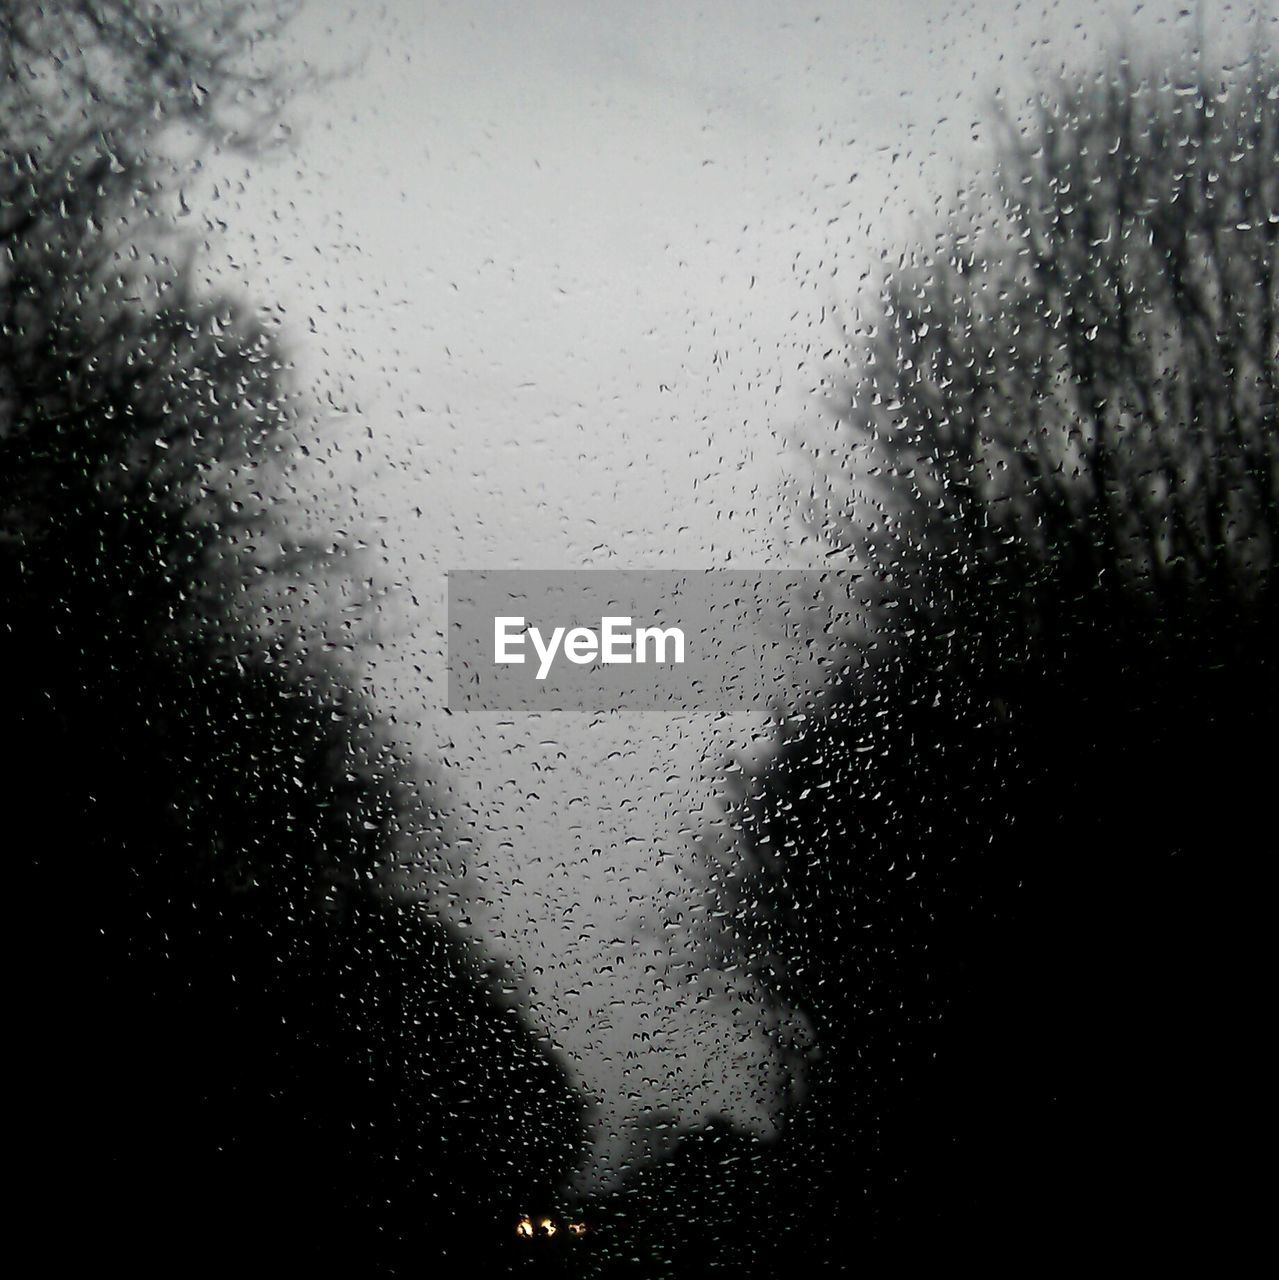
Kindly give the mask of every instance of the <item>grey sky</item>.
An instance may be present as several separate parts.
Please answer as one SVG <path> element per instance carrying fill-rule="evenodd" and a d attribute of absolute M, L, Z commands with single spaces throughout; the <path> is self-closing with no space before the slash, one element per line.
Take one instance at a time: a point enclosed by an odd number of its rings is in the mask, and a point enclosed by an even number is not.
<path fill-rule="evenodd" d="M 765 1033 L 744 1037 L 670 967 L 688 960 L 677 932 L 637 942 L 636 922 L 694 910 L 701 878 L 692 840 L 712 811 L 722 757 L 750 750 L 764 726 L 751 717 L 443 715 L 443 571 L 459 567 L 684 567 L 774 564 L 787 555 L 775 516 L 784 432 L 816 412 L 834 305 L 852 306 L 865 271 L 909 239 L 985 155 L 977 122 L 999 83 L 1017 100 L 1035 71 L 1080 62 L 1122 30 L 1145 42 L 1184 27 L 1183 4 L 847 3 L 843 5 L 392 3 L 370 8 L 311 0 L 293 34 L 298 60 L 327 67 L 360 53 L 358 70 L 306 99 L 293 150 L 274 160 L 223 162 L 209 176 L 225 190 L 220 275 L 285 308 L 286 330 L 305 383 L 343 409 L 311 473 L 313 507 L 359 521 L 372 538 L 391 594 L 382 612 L 382 645 L 368 653 L 377 701 L 430 769 L 443 770 L 472 833 L 471 869 L 485 893 L 468 914 L 485 949 L 515 964 L 532 1016 L 600 1105 L 599 1173 L 626 1158 L 625 1118 L 659 1106 L 688 1126 L 719 1112 L 765 1133 L 773 1122 L 779 1059 Z M 1213 23 L 1248 10 L 1216 5 Z"/>

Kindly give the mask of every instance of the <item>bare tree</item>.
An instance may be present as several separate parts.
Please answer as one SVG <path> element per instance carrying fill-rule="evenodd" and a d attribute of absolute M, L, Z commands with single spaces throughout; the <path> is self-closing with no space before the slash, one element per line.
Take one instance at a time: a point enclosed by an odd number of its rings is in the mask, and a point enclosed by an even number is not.
<path fill-rule="evenodd" d="M 48 158 L 62 158 L 90 138 L 108 146 L 118 130 L 130 138 L 175 125 L 189 126 L 220 142 L 261 144 L 294 83 L 275 59 L 275 40 L 295 14 L 297 3 L 265 3 L 260 0 L 158 0 L 69 0 L 48 5 L 35 0 L 3 0 L 0 6 L 0 106 L 5 118 L 8 149 L 36 147 Z"/>
<path fill-rule="evenodd" d="M 749 1196 L 724 1193 L 716 1203 L 746 1274 L 776 1274 L 797 1247 L 833 1266 L 847 1257 L 1025 1259 L 1049 1249 L 1060 1259 L 1119 1241 L 1153 1255 L 1218 1249 L 1247 1194 L 1230 1141 L 1258 1104 L 1248 1076 L 1262 924 L 1250 885 L 1272 818 L 1266 801 L 1279 687 L 1275 577 L 1279 444 L 1275 381 L 1279 215 L 1279 69 L 1259 48 L 1224 73 L 1194 55 L 1164 67 L 1117 55 L 1096 74 L 1061 79 L 1020 118 L 1002 117 L 998 164 L 847 327 L 830 428 L 806 438 L 796 517 L 825 562 L 862 572 L 866 659 L 728 797 L 722 824 L 734 843 L 705 906 L 726 971 L 744 970 L 811 1018 L 817 1049 L 788 1129 L 770 1153 L 738 1143 L 732 1157 L 759 1168 Z M 670 1171 L 677 1198 L 715 1197 L 720 1167 L 693 1155 Z M 720 1246 L 690 1234 L 683 1247 L 693 1269 Z"/>
<path fill-rule="evenodd" d="M 1261 50 L 1225 74 L 1212 75 L 1189 60 L 1145 75 L 1124 56 L 1090 79 L 1062 82 L 1039 99 L 1024 125 L 1005 117 L 1001 163 L 988 189 L 978 185 L 932 249 L 884 281 L 878 309 L 849 338 L 837 437 L 821 441 L 802 515 L 809 535 L 869 570 L 882 586 L 877 624 L 898 630 L 958 617 L 970 635 L 980 592 L 1002 623 L 1034 623 L 1083 591 L 1158 610 L 1164 626 L 1185 609 L 1252 607 L 1271 591 L 1279 523 L 1279 434 L 1276 429 L 1279 197 L 1279 74 Z"/>
<path fill-rule="evenodd" d="M 268 84 L 238 60 L 252 50 L 247 5 L 147 6 L 116 0 L 49 6 L 0 0 L 5 50 L 0 109 L 0 666 L 6 679 L 3 792 L 14 833 L 5 861 L 24 980 L 12 1008 L 23 1108 L 12 1129 L 23 1178 L 20 1219 L 58 1269 L 81 1270 L 92 1256 L 127 1254 L 136 1274 L 218 1275 L 249 1255 L 283 1268 L 398 1271 L 408 1259 L 465 1257 L 499 1271 L 514 1240 L 490 1230 L 568 1172 L 579 1120 L 577 1098 L 516 1011 L 487 984 L 471 947 L 436 917 L 381 894 L 377 876 L 446 824 L 355 683 L 351 662 L 296 645 L 264 650 L 250 618 L 261 578 L 274 572 L 301 591 L 306 558 L 273 505 L 274 477 L 295 450 L 298 403 L 283 343 L 246 300 L 196 287 L 195 247 L 168 224 L 173 170 L 157 158 L 157 135 L 171 124 L 195 126 L 198 141 L 249 140 L 240 95 Z M 77 1230 L 65 1229 L 70 1195 Z"/>

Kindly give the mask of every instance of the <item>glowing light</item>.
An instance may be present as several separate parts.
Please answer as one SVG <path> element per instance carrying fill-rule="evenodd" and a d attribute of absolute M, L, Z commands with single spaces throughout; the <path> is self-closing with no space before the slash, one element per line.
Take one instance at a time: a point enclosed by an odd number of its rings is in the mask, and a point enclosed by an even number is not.
<path fill-rule="evenodd" d="M 559 1222 L 552 1217 L 546 1216 L 536 1219 L 525 1216 L 516 1221 L 515 1231 L 518 1237 L 525 1240 L 538 1239 L 550 1239 L 556 1236 L 559 1232 L 564 1231 L 574 1238 L 581 1238 L 588 1232 L 587 1223 L 580 1221 L 567 1221 Z"/>

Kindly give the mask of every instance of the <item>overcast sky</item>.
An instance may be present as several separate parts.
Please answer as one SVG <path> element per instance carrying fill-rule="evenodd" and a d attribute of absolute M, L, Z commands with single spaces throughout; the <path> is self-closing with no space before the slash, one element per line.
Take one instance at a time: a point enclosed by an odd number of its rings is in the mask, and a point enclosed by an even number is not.
<path fill-rule="evenodd" d="M 1146 45 L 1187 29 L 1184 4 L 850 2 L 845 4 L 389 3 L 377 7 L 311 0 L 289 38 L 297 63 L 356 68 L 299 104 L 294 146 L 273 159 L 224 161 L 212 168 L 219 281 L 239 280 L 257 303 L 278 303 L 304 385 L 339 409 L 306 480 L 309 506 L 356 520 L 373 536 L 383 584 L 395 588 L 381 611 L 382 646 L 367 653 L 375 698 L 428 768 L 443 777 L 474 842 L 466 852 L 485 899 L 466 903 L 480 945 L 516 965 L 531 1015 L 599 1104 L 598 1173 L 626 1157 L 625 1119 L 659 1106 L 688 1126 L 718 1112 L 765 1132 L 775 1117 L 778 1058 L 767 1035 L 748 1036 L 692 997 L 679 933 L 638 927 L 694 908 L 701 879 L 693 841 L 709 819 L 725 754 L 747 749 L 766 727 L 754 717 L 444 715 L 444 571 L 456 567 L 687 567 L 778 564 L 788 555 L 776 516 L 785 434 L 814 415 L 837 308 L 851 313 L 868 270 L 897 253 L 985 157 L 981 120 L 997 85 L 1015 101 L 1047 70 L 1081 63 L 1123 31 Z M 1214 30 L 1248 6 L 1209 5 Z"/>

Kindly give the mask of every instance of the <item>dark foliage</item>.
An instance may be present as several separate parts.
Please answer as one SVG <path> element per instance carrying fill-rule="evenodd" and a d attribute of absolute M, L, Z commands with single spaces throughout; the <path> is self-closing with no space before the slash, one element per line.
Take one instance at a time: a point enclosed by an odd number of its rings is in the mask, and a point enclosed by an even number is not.
<path fill-rule="evenodd" d="M 286 535 L 268 505 L 271 474 L 290 455 L 294 409 L 278 341 L 235 302 L 195 291 L 183 244 L 164 230 L 162 180 L 130 129 L 130 111 L 151 100 L 136 79 L 112 79 L 137 100 L 107 102 L 104 130 L 19 144 L 48 125 L 31 117 L 37 97 L 9 64 L 0 250 L 0 661 L 9 678 L 4 785 L 14 949 L 12 1172 L 16 1175 L 18 1236 L 52 1274 L 116 1266 L 136 1275 L 380 1274 L 494 1272 L 523 1262 L 511 1246 L 516 1213 L 544 1201 L 575 1159 L 580 1108 L 559 1067 L 546 1056 L 519 1015 L 490 990 L 470 948 L 442 923 L 384 892 L 385 871 L 416 842 L 436 838 L 447 823 L 354 692 L 349 669 L 253 625 L 259 578 L 308 563 L 304 548 L 268 554 Z M 104 15 L 141 21 L 134 6 L 83 4 L 77 22 Z M 4 22 L 34 20 L 34 6 L 5 5 Z M 86 56 L 98 70 L 114 56 L 108 41 Z"/>
<path fill-rule="evenodd" d="M 1258 888 L 1274 837 L 1266 782 L 1273 771 L 1279 446 L 1275 386 L 1279 204 L 1279 75 L 1262 53 L 1221 79 L 1190 63 L 1147 79 L 1121 58 L 1095 79 L 1059 85 L 1021 127 L 1009 124 L 1000 173 L 917 261 L 886 279 L 879 309 L 851 331 L 833 435 L 805 443 L 812 466 L 798 506 L 804 531 L 833 563 L 863 572 L 867 662 L 818 720 L 791 736 L 744 786 L 730 814 L 750 851 L 712 904 L 729 914 L 747 962 L 812 1018 L 817 1045 L 806 1098 L 773 1150 L 712 1131 L 648 1179 L 668 1230 L 659 1251 L 669 1275 L 705 1267 L 739 1275 L 963 1258 L 1011 1269 L 1119 1258 L 1149 1263 L 1238 1253 L 1261 1222 L 1245 1137 L 1263 1104 L 1258 1064 L 1262 914 Z"/>

